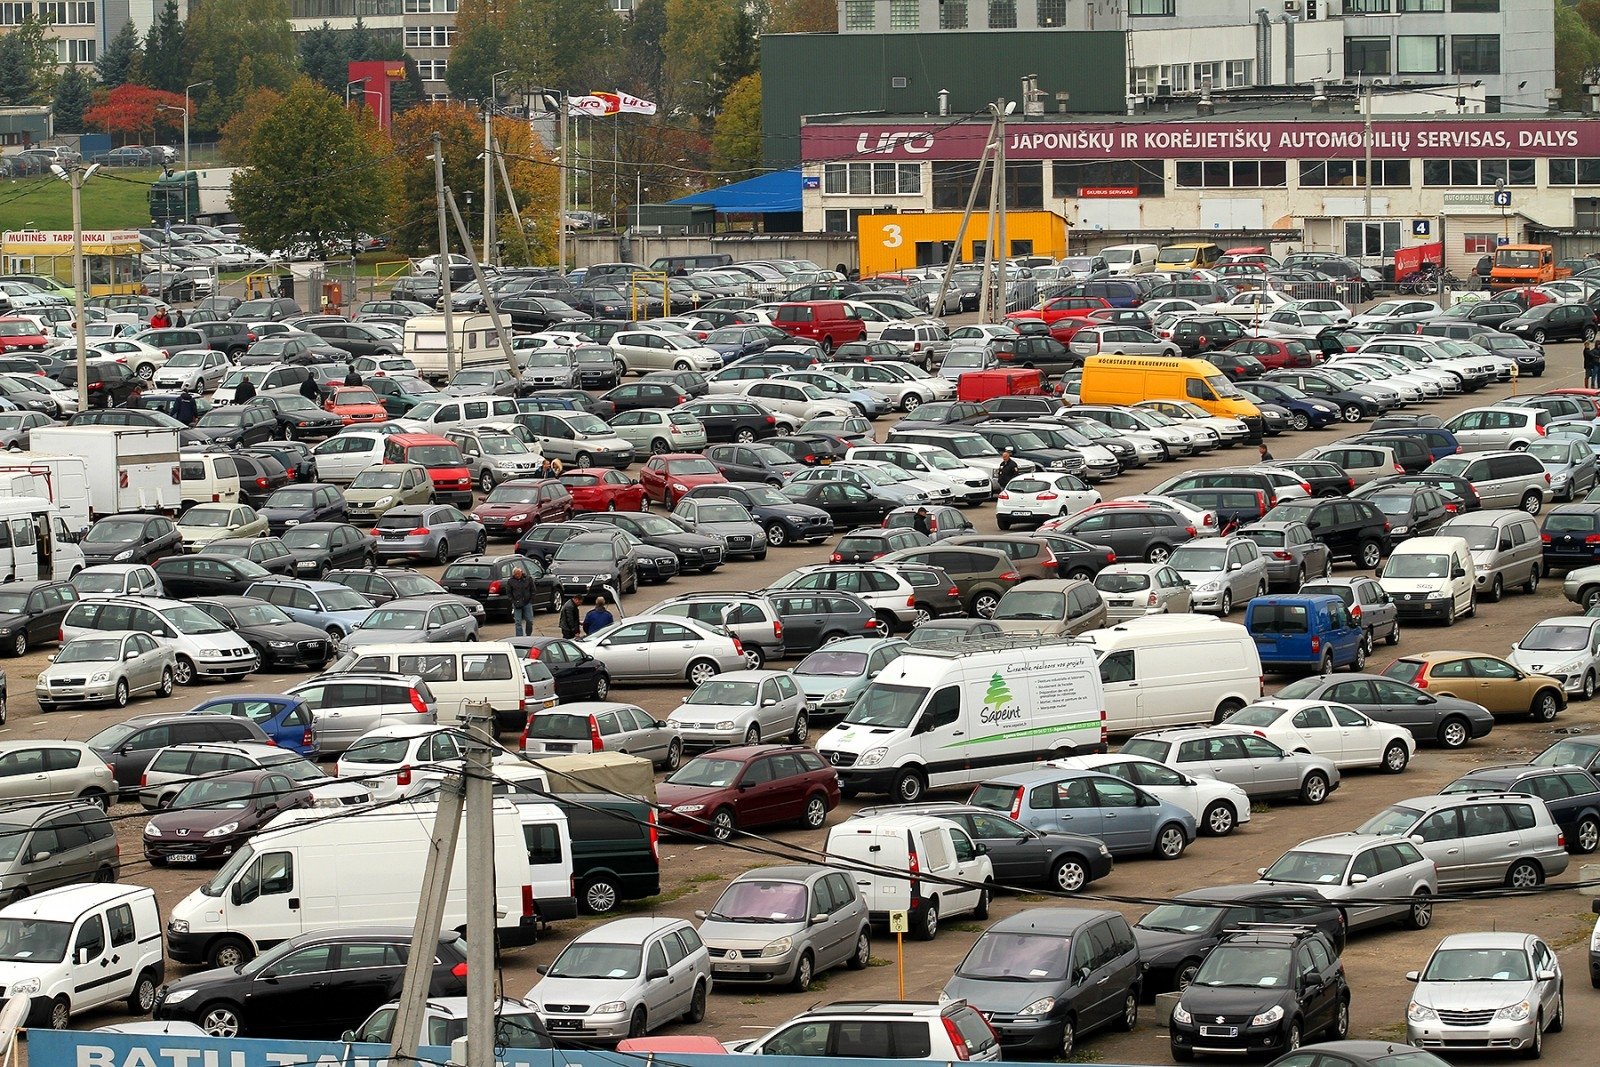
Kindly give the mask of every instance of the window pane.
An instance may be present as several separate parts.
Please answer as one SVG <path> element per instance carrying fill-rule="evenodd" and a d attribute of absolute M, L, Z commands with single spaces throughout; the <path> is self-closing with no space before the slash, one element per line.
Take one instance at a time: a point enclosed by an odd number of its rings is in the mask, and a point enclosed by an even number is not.
<path fill-rule="evenodd" d="M 1444 12 L 1444 0 L 1400 0 L 1398 10 L 1402 13 L 1425 12 Z"/>
<path fill-rule="evenodd" d="M 1260 165 L 1253 161 L 1238 161 L 1233 164 L 1233 187 L 1249 188 L 1260 187 Z"/>
<path fill-rule="evenodd" d="M 1317 161 L 1300 161 L 1299 166 L 1299 185 L 1307 187 L 1325 187 L 1327 183 L 1327 166 L 1325 162 Z"/>
<path fill-rule="evenodd" d="M 890 11 L 890 30 L 915 30 L 919 28 L 919 5 L 918 0 L 891 0 Z"/>
<path fill-rule="evenodd" d="M 845 0 L 845 30 L 871 30 L 874 26 L 874 12 L 875 4 L 874 0 Z"/>
<path fill-rule="evenodd" d="M 1128 14 L 1132 17 L 1148 17 L 1171 16 L 1175 13 L 1175 0 L 1128 0 Z"/>
<path fill-rule="evenodd" d="M 1065 25 L 1066 19 L 1066 0 L 1038 0 L 1036 5 L 1037 25 L 1042 28 Z"/>
<path fill-rule="evenodd" d="M 1203 164 L 1204 186 L 1210 188 L 1225 188 L 1230 186 L 1230 164 L 1225 161 L 1208 161 Z"/>
<path fill-rule="evenodd" d="M 1453 70 L 1459 74 L 1496 74 L 1500 72 L 1500 36 L 1495 34 L 1452 35 L 1451 42 Z"/>
<path fill-rule="evenodd" d="M 1180 188 L 1199 188 L 1202 183 L 1202 166 L 1199 162 L 1189 161 L 1179 161 L 1176 165 L 1176 185 Z"/>
<path fill-rule="evenodd" d="M 849 165 L 849 192 L 853 195 L 870 195 L 872 191 L 871 186 L 871 164 L 863 163 L 854 163 Z"/>
<path fill-rule="evenodd" d="M 1572 185 L 1577 183 L 1577 177 L 1579 161 L 1575 159 L 1553 159 L 1549 161 L 1550 176 L 1549 180 L 1551 185 Z"/>
<path fill-rule="evenodd" d="M 1450 162 L 1446 160 L 1423 160 L 1423 185 L 1437 187 L 1448 186 L 1450 182 Z"/>
<path fill-rule="evenodd" d="M 989 29 L 1013 29 L 1017 27 L 1017 17 L 1015 0 L 989 0 Z"/>
<path fill-rule="evenodd" d="M 824 171 L 824 194 L 842 194 L 847 192 L 847 183 L 848 167 L 844 164 L 827 164 Z"/>
<path fill-rule="evenodd" d="M 1535 184 L 1535 161 L 1531 159 L 1511 159 L 1509 163 L 1509 181 L 1511 185 L 1526 186 Z"/>
<path fill-rule="evenodd" d="M 1287 186 L 1287 166 L 1285 161 L 1277 160 L 1275 161 L 1264 161 L 1260 163 L 1260 185 L 1264 187 L 1281 188 Z"/>
<path fill-rule="evenodd" d="M 940 29 L 968 29 L 968 6 L 966 0 L 945 0 L 940 6 Z"/>
<path fill-rule="evenodd" d="M 1488 13 L 1498 13 L 1501 9 L 1501 0 L 1452 0 L 1451 10 L 1455 12 Z"/>
<path fill-rule="evenodd" d="M 1412 184 L 1410 160 L 1401 159 L 1383 161 L 1379 162 L 1380 170 L 1380 184 L 1387 186 L 1401 186 L 1408 187 Z"/>
<path fill-rule="evenodd" d="M 1461 160 L 1450 160 L 1450 184 L 1456 186 L 1471 186 L 1478 185 L 1478 160 Z"/>
<path fill-rule="evenodd" d="M 1427 36 L 1399 36 L 1397 50 L 1397 72 L 1401 74 L 1435 74 L 1444 72 L 1444 40 L 1442 36 L 1431 35 Z"/>
<path fill-rule="evenodd" d="M 1480 161 L 1480 183 L 1485 186 L 1494 184 L 1507 179 L 1507 161 L 1497 159 L 1487 159 Z"/>
<path fill-rule="evenodd" d="M 898 164 L 898 190 L 901 195 L 921 194 L 921 164 Z"/>
<path fill-rule="evenodd" d="M 1345 39 L 1345 72 L 1347 77 L 1386 75 L 1390 73 L 1390 62 L 1391 40 L 1387 37 L 1351 37 Z M 1351 12 L 1350 2 L 1346 1 L 1345 12 Z M 1383 0 L 1385 12 L 1387 9 L 1387 0 Z"/>

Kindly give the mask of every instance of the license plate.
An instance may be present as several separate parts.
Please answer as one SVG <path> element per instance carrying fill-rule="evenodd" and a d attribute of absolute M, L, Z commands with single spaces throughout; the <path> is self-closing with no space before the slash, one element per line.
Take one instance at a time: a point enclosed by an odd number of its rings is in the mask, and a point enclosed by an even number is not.
<path fill-rule="evenodd" d="M 1232 1038 L 1238 1036 L 1238 1028 L 1231 1026 L 1203 1026 L 1199 1029 L 1202 1037 L 1217 1037 Z"/>
<path fill-rule="evenodd" d="M 197 862 L 197 858 L 196 854 L 178 853 L 166 857 L 169 863 L 193 863 Z"/>
<path fill-rule="evenodd" d="M 747 964 L 722 963 L 713 965 L 713 970 L 722 972 L 733 973 L 749 973 L 751 967 Z"/>
<path fill-rule="evenodd" d="M 547 1028 L 551 1030 L 579 1030 L 582 1026 L 581 1020 L 547 1019 L 546 1024 Z"/>
<path fill-rule="evenodd" d="M 405 535 L 402 533 L 387 533 L 382 534 L 382 539 L 388 541 L 395 541 L 403 539 Z"/>

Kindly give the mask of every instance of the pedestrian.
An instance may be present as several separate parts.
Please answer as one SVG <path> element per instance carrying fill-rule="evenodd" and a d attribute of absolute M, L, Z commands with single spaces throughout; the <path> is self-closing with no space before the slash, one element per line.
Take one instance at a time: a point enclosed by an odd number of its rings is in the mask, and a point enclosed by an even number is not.
<path fill-rule="evenodd" d="M 1020 469 L 1013 458 L 1011 450 L 1007 448 L 1002 451 L 1002 459 L 998 469 L 999 488 L 1004 489 L 1006 485 L 1020 473 Z"/>
<path fill-rule="evenodd" d="M 1274 458 L 1270 452 L 1267 445 L 1264 442 L 1258 445 L 1259 456 L 1260 462 L 1267 463 L 1274 462 Z"/>
<path fill-rule="evenodd" d="M 314 403 L 321 403 L 321 392 L 314 375 L 309 374 L 302 381 L 298 390 L 300 395 Z"/>
<path fill-rule="evenodd" d="M 256 398 L 257 392 L 255 385 L 251 379 L 245 376 L 235 388 L 233 402 L 242 405 Z"/>
<path fill-rule="evenodd" d="M 583 623 L 584 634 L 590 636 L 610 625 L 615 621 L 614 617 L 607 607 L 607 601 L 604 595 L 600 595 L 595 598 L 595 606 L 584 616 Z"/>
<path fill-rule="evenodd" d="M 540 478 L 548 478 L 552 477 L 552 459 L 547 456 L 542 459 L 539 475 Z"/>
<path fill-rule="evenodd" d="M 172 415 L 175 419 L 187 426 L 192 425 L 197 417 L 198 410 L 196 398 L 186 385 L 174 403 Z"/>
<path fill-rule="evenodd" d="M 150 320 L 150 329 L 162 329 L 170 327 L 171 321 L 166 309 L 163 307 L 159 307 L 152 316 Z"/>
<path fill-rule="evenodd" d="M 1597 388 L 1597 382 L 1600 382 L 1600 347 L 1594 339 L 1586 339 L 1583 344 L 1582 353 L 1585 386 L 1589 388 Z"/>
<path fill-rule="evenodd" d="M 535 583 L 522 566 L 515 566 L 508 584 L 508 591 L 511 602 L 515 636 L 533 636 Z"/>
<path fill-rule="evenodd" d="M 564 468 L 562 461 L 558 459 L 554 459 L 551 463 L 550 477 L 554 478 L 558 478 L 562 475 Z"/>
<path fill-rule="evenodd" d="M 580 634 L 580 616 L 579 612 L 582 602 L 582 596 L 574 596 L 563 600 L 558 616 L 559 627 L 563 637 L 569 640 L 574 639 Z"/>
<path fill-rule="evenodd" d="M 141 385 L 135 383 L 124 403 L 124 407 L 128 409 L 142 409 L 144 406 L 143 395 L 142 397 L 143 390 Z"/>
<path fill-rule="evenodd" d="M 172 325 L 178 328 L 185 328 L 187 324 L 185 316 L 182 309 L 177 309 L 173 315 Z"/>
<path fill-rule="evenodd" d="M 913 518 L 912 525 L 915 531 L 924 535 L 932 537 L 932 523 L 926 507 L 919 507 Z"/>
<path fill-rule="evenodd" d="M 345 386 L 359 386 L 363 384 L 363 380 L 356 368 L 354 362 L 348 363 L 348 370 L 344 380 Z"/>

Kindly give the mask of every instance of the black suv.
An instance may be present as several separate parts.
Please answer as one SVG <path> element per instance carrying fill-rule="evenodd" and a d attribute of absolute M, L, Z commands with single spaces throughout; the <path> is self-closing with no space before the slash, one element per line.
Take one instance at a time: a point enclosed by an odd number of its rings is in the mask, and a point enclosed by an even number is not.
<path fill-rule="evenodd" d="M 1269 1057 L 1298 1048 L 1317 1034 L 1332 1040 L 1344 1040 L 1349 1030 L 1349 988 L 1337 948 L 1325 933 L 1311 926 L 1258 927 L 1228 935 L 1207 955 L 1171 1014 L 1169 1029 L 1171 1058 L 1184 1063 L 1199 1053 Z"/>
<path fill-rule="evenodd" d="M 1264 518 L 1270 522 L 1304 521 L 1316 540 L 1329 546 L 1332 558 L 1352 560 L 1365 569 L 1376 570 L 1391 546 L 1390 526 L 1380 509 L 1369 501 L 1346 499 L 1297 499 L 1276 505 Z"/>
<path fill-rule="evenodd" d="M 1574 854 L 1590 854 L 1600 849 L 1600 782 L 1591 771 L 1573 766 L 1544 766 L 1510 765 L 1475 769 L 1441 789 L 1440 794 L 1478 793 L 1516 793 L 1542 798 L 1549 810 L 1552 818 L 1562 830 L 1567 851 Z"/>
<path fill-rule="evenodd" d="M 1143 992 L 1150 995 L 1170 990 L 1182 991 L 1190 985 L 1206 954 L 1224 938 L 1252 923 L 1290 924 L 1323 930 L 1337 951 L 1342 951 L 1346 933 L 1343 909 L 1329 903 L 1317 890 L 1245 883 L 1190 890 L 1148 912 L 1132 926 L 1145 972 Z"/>
<path fill-rule="evenodd" d="M 1219 316 L 1195 316 L 1180 319 L 1172 325 L 1170 334 L 1164 337 L 1178 345 L 1184 356 L 1193 356 L 1203 352 L 1223 349 L 1245 336 L 1245 329 L 1232 319 Z"/>
<path fill-rule="evenodd" d="M 119 406 L 125 403 L 136 387 L 142 384 L 134 372 L 122 363 L 100 361 L 87 363 L 87 386 L 88 404 L 91 409 Z M 60 383 L 74 389 L 77 385 L 77 367 L 69 363 L 59 369 L 55 376 Z"/>

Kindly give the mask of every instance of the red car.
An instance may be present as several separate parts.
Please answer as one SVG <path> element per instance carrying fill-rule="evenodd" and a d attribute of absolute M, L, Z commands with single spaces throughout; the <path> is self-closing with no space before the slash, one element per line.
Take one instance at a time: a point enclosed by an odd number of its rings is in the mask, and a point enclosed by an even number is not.
<path fill-rule="evenodd" d="M 42 350 L 48 346 L 49 340 L 32 319 L 18 317 L 0 318 L 0 353 L 15 351 Z"/>
<path fill-rule="evenodd" d="M 323 404 L 324 409 L 339 416 L 346 425 L 373 423 L 387 421 L 388 413 L 380 398 L 370 389 L 364 386 L 349 386 L 338 384 L 330 386 Z"/>
<path fill-rule="evenodd" d="M 640 484 L 621 471 L 595 468 L 580 468 L 562 472 L 560 482 L 567 487 L 572 499 L 572 510 L 582 512 L 611 511 L 645 511 L 645 491 Z"/>
<path fill-rule="evenodd" d="M 724 841 L 729 839 L 736 829 L 797 821 L 812 829 L 822 827 L 829 812 L 841 802 L 838 773 L 810 748 L 790 745 L 757 745 L 723 748 L 689 760 L 656 789 L 662 829 Z"/>
<path fill-rule="evenodd" d="M 722 484 L 728 481 L 711 461 L 698 454 L 667 453 L 651 457 L 640 470 L 639 481 L 646 496 L 651 500 L 659 500 L 669 509 L 674 508 L 683 495 L 695 486 L 709 484 Z"/>
<path fill-rule="evenodd" d="M 1050 325 L 1063 318 L 1080 318 L 1095 310 L 1112 306 L 1106 299 L 1098 297 L 1087 297 L 1070 296 L 1056 298 L 1046 301 L 1040 308 L 1016 311 L 1006 315 L 1005 321 L 1008 326 L 1018 321 L 1037 320 Z"/>
<path fill-rule="evenodd" d="M 483 524 L 489 537 L 519 537 L 535 524 L 568 521 L 575 509 L 573 498 L 564 484 L 554 479 L 514 479 L 500 484 L 493 488 L 483 502 L 471 510 L 470 517 Z"/>
<path fill-rule="evenodd" d="M 1232 343 L 1222 350 L 1228 353 L 1254 357 L 1268 370 L 1315 367 L 1322 362 L 1321 353 L 1310 348 L 1305 341 L 1292 338 L 1260 337 L 1246 337 Z"/>

